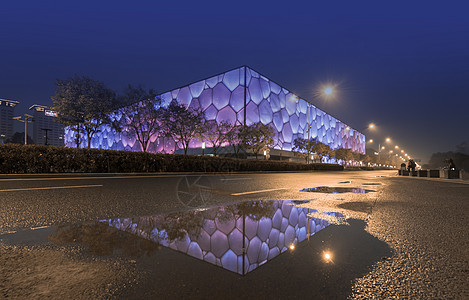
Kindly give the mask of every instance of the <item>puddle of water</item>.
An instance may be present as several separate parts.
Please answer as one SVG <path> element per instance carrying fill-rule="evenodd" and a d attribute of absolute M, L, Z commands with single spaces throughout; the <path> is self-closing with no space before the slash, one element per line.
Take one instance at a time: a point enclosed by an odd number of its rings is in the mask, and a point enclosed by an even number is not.
<path fill-rule="evenodd" d="M 350 181 L 343 181 L 339 182 L 339 184 L 347 184 L 352 182 Z"/>
<path fill-rule="evenodd" d="M 361 188 L 343 187 L 338 187 L 318 186 L 320 187 L 306 188 L 299 191 L 302 192 L 306 192 L 327 193 L 336 194 L 343 193 L 364 193 L 377 192 L 374 190 L 370 190 Z"/>
<path fill-rule="evenodd" d="M 149 255 L 163 246 L 239 274 L 244 275 L 254 270 L 283 253 L 292 249 L 332 223 L 327 220 L 341 217 L 341 214 L 333 212 L 322 214 L 313 209 L 295 206 L 310 201 L 282 201 L 257 201 L 243 202 L 221 206 L 150 216 L 130 218 L 116 218 L 66 226 L 50 227 L 34 230 L 27 230 L 0 236 L 0 238 L 11 243 L 39 243 L 39 241 L 47 241 L 59 244 L 73 244 L 86 245 L 91 255 L 107 256 L 114 255 L 139 257 Z"/>

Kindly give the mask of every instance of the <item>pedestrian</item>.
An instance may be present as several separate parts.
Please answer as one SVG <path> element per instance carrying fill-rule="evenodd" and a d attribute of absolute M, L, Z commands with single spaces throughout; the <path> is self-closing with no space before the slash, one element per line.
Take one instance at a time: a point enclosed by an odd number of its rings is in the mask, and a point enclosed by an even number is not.
<path fill-rule="evenodd" d="M 402 170 L 406 170 L 406 164 L 404 162 L 400 165 L 400 169 Z"/>
<path fill-rule="evenodd" d="M 456 168 L 454 161 L 453 161 L 451 157 L 449 160 L 448 158 L 448 166 L 449 170 L 455 170 Z"/>
<path fill-rule="evenodd" d="M 415 171 L 416 166 L 416 162 L 415 164 L 414 160 L 410 159 L 409 161 L 410 169 L 413 171 Z"/>

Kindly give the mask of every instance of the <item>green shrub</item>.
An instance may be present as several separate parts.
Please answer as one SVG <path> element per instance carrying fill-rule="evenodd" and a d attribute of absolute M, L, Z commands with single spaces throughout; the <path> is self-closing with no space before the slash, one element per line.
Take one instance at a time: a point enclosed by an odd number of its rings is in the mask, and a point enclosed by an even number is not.
<path fill-rule="evenodd" d="M 138 152 L 94 149 L 82 149 L 37 145 L 0 144 L 0 173 L 94 173 L 155 172 L 221 172 L 244 171 L 289 171 L 312 170 L 343 170 L 343 166 L 327 164 L 308 164 L 278 161 L 252 160 L 218 157 L 169 154 L 158 154 Z"/>

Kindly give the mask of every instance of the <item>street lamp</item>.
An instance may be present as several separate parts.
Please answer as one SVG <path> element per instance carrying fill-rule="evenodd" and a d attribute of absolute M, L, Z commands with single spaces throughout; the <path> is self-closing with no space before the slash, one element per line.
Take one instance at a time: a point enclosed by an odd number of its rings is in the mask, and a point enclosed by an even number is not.
<path fill-rule="evenodd" d="M 28 114 L 24 114 L 24 119 L 22 119 L 22 116 L 14 117 L 12 118 L 18 121 L 23 122 L 25 125 L 25 131 L 24 144 L 27 145 L 27 124 L 32 122 L 34 121 L 33 116 L 32 116 Z"/>
<path fill-rule="evenodd" d="M 202 141 L 202 156 L 204 156 L 204 151 L 206 146 L 204 141 L 203 143 Z"/>
<path fill-rule="evenodd" d="M 334 90 L 332 86 L 328 85 L 329 86 L 324 87 L 324 89 L 315 94 L 311 100 L 311 101 L 322 96 L 330 97 L 331 96 L 334 94 Z M 311 104 L 308 100 L 307 102 L 308 118 L 308 126 L 307 130 L 308 136 L 307 134 L 308 139 L 308 143 L 309 143 L 311 136 L 310 137 L 311 125 Z M 308 144 L 307 151 L 307 159 L 309 159 L 309 146 Z"/>

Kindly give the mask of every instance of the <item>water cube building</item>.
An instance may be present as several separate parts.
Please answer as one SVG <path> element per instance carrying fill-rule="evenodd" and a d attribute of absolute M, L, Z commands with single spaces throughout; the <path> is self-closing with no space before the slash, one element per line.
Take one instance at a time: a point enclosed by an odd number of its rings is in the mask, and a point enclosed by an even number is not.
<path fill-rule="evenodd" d="M 242 66 L 191 84 L 165 92 L 160 95 L 163 108 L 173 101 L 191 108 L 199 108 L 204 112 L 206 120 L 227 121 L 234 125 L 249 125 L 259 122 L 271 126 L 276 134 L 274 150 L 292 151 L 293 142 L 297 137 L 306 138 L 317 138 L 317 140 L 330 146 L 334 149 L 347 148 L 355 152 L 365 154 L 366 136 L 318 108 L 311 102 L 298 96 L 247 66 Z M 101 130 L 92 139 L 91 144 L 93 148 L 140 151 L 140 146 L 136 138 L 127 136 L 114 130 L 109 126 L 102 126 Z M 174 153 L 181 148 L 172 139 L 165 137 L 153 136 L 148 152 Z M 65 129 L 65 144 L 71 147 L 75 146 L 75 132 L 69 128 Z M 194 140 L 188 148 L 200 149 L 202 145 L 202 140 Z M 111 116 L 117 120 L 121 117 L 118 111 Z M 87 143 L 86 138 L 82 141 L 82 146 L 86 147 Z"/>

